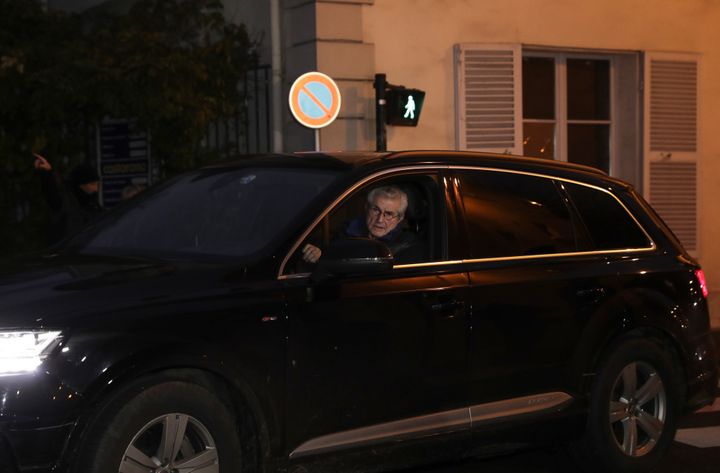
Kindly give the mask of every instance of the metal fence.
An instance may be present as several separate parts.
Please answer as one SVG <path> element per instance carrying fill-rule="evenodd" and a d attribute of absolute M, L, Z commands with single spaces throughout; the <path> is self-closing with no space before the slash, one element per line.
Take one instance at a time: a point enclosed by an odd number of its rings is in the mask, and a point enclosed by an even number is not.
<path fill-rule="evenodd" d="M 239 84 L 241 99 L 234 116 L 229 119 L 217 120 L 210 124 L 205 138 L 201 144 L 204 152 L 214 152 L 221 156 L 231 156 L 241 154 L 251 154 L 267 152 L 271 151 L 271 120 L 270 109 L 272 72 L 270 65 L 262 65 L 249 71 L 246 75 L 244 81 Z"/>
<path fill-rule="evenodd" d="M 235 114 L 229 119 L 220 119 L 213 122 L 208 128 L 206 136 L 201 145 L 201 152 L 220 157 L 230 157 L 245 154 L 263 153 L 271 151 L 271 88 L 272 74 L 270 65 L 262 65 L 247 72 L 244 80 L 238 85 L 241 95 Z M 0 155 L 0 256 L 33 250 L 42 247 L 45 241 L 45 229 L 48 218 L 46 206 L 42 199 L 38 178 L 32 170 L 32 158 L 29 157 L 22 169 L 15 169 Z M 91 159 L 96 151 L 96 136 L 88 137 L 88 155 Z"/>

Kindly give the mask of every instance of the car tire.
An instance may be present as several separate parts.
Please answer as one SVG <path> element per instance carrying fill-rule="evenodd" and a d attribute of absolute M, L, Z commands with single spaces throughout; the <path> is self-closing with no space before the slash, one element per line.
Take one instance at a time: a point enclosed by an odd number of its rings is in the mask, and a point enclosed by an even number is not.
<path fill-rule="evenodd" d="M 144 471 L 191 471 L 182 469 L 193 465 L 205 473 L 232 473 L 244 471 L 248 459 L 244 458 L 232 410 L 205 386 L 179 379 L 149 383 L 145 382 L 135 383 L 108 402 L 89 426 L 85 439 L 79 450 L 79 457 L 73 469 L 74 473 L 110 473 Z"/>
<path fill-rule="evenodd" d="M 571 454 L 583 470 L 595 473 L 638 473 L 650 471 L 658 464 L 674 439 L 683 397 L 683 382 L 671 349 L 659 341 L 649 338 L 625 338 L 613 347 L 600 363 L 591 395 L 588 416 L 587 429 L 581 440 L 572 446 Z"/>

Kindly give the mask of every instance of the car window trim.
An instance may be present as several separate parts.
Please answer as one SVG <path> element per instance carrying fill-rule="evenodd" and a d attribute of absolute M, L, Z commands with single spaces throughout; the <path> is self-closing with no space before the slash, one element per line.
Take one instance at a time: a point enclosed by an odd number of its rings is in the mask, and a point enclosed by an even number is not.
<path fill-rule="evenodd" d="M 288 262 L 292 255 L 296 252 L 300 245 L 316 226 L 346 198 L 350 194 L 360 187 L 372 180 L 391 174 L 397 174 L 409 171 L 426 171 L 430 170 L 438 172 L 444 169 L 448 169 L 449 165 L 420 165 L 416 166 L 406 166 L 390 169 L 382 170 L 365 177 L 347 189 L 338 197 L 312 222 L 295 242 L 288 253 L 284 257 L 278 272 L 278 279 L 284 279 L 307 276 L 311 273 L 302 273 L 291 275 L 284 275 L 283 273 Z"/>
<path fill-rule="evenodd" d="M 583 254 L 592 253 L 600 253 L 635 250 L 636 251 L 654 251 L 657 247 L 653 239 L 644 227 L 622 201 L 612 192 L 602 187 L 596 185 L 590 184 L 564 177 L 558 176 L 552 176 L 533 172 L 485 167 L 480 167 L 460 165 L 449 165 L 449 169 L 458 170 L 477 170 L 495 172 L 501 172 L 524 175 L 548 179 L 552 181 L 568 182 L 573 184 L 590 188 L 607 194 L 614 199 L 638 227 L 645 236 L 650 245 L 646 247 L 627 249 L 620 248 L 609 250 L 595 250 L 588 252 L 582 252 Z M 503 259 L 509 257 L 499 257 Z M 582 253 L 580 252 L 571 252 L 574 253 Z"/>
<path fill-rule="evenodd" d="M 574 184 L 591 188 L 611 196 L 631 218 L 646 237 L 650 245 L 646 247 L 634 248 L 622 248 L 606 250 L 599 250 L 531 255 L 526 255 L 444 261 L 439 261 L 394 265 L 392 269 L 401 269 L 477 263 L 556 258 L 576 256 L 607 255 L 646 252 L 652 252 L 657 249 L 657 245 L 648 232 L 621 200 L 610 191 L 599 186 L 559 176 L 555 176 L 532 172 L 509 169 L 501 169 L 483 166 L 453 165 L 428 165 L 406 166 L 379 171 L 368 176 L 347 189 L 327 207 L 299 237 L 285 256 L 279 269 L 277 280 L 307 278 L 312 273 L 283 274 L 286 264 L 302 242 L 323 218 L 351 193 L 371 180 L 391 174 L 412 171 L 471 170 L 480 171 L 501 172 L 531 176 Z"/>
<path fill-rule="evenodd" d="M 591 233 L 587 227 L 581 212 L 577 208 L 576 204 L 571 197 L 566 187 L 560 182 L 553 180 L 553 184 L 562 197 L 565 202 L 565 206 L 569 211 L 577 242 L 589 245 L 589 248 L 594 248 L 597 246 L 595 243 Z"/>
<path fill-rule="evenodd" d="M 555 391 L 505 399 L 479 404 L 376 424 L 369 425 L 312 438 L 302 443 L 289 454 L 289 458 L 294 459 L 325 453 L 335 452 L 350 448 L 355 448 L 395 441 L 446 433 L 459 430 L 474 430 L 486 425 L 514 421 L 531 416 L 543 415 L 561 411 L 569 407 L 575 400 L 574 396 L 562 391 Z"/>

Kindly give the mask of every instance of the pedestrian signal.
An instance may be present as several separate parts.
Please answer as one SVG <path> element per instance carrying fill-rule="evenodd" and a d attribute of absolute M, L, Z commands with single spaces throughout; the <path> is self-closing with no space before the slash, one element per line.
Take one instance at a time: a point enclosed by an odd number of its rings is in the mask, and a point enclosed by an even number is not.
<path fill-rule="evenodd" d="M 386 121 L 387 125 L 404 126 L 417 126 L 425 97 L 425 92 L 417 89 L 408 89 L 403 87 L 391 86 L 386 93 L 387 112 Z"/>

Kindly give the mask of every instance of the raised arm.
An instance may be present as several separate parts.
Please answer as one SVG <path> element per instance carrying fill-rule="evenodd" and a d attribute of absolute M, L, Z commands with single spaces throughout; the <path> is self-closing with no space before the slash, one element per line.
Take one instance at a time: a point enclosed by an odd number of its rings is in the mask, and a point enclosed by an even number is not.
<path fill-rule="evenodd" d="M 53 212 L 59 212 L 62 208 L 62 197 L 57 183 L 55 177 L 52 172 L 52 166 L 46 158 L 36 153 L 34 153 L 35 158 L 34 167 L 40 177 L 41 183 L 41 187 L 45 201 Z"/>

